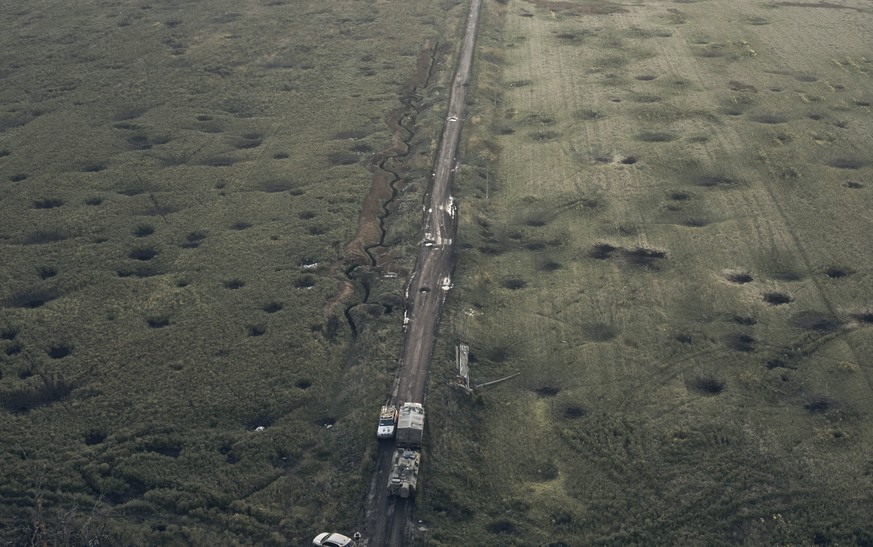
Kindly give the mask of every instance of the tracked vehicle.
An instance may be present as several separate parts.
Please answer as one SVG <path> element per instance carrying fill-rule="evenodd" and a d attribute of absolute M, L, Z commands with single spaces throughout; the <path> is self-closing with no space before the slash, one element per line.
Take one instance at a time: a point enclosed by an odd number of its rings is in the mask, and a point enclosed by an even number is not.
<path fill-rule="evenodd" d="M 388 492 L 389 496 L 398 496 L 402 498 L 409 498 L 414 496 L 416 491 L 418 474 L 420 465 L 420 452 L 415 450 L 400 448 L 395 451 L 392 460 L 392 467 L 388 485 Z"/>

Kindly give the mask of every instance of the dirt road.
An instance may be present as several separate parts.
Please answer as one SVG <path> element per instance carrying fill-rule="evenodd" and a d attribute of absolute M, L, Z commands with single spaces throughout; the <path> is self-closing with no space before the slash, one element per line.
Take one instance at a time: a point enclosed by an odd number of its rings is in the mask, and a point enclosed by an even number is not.
<path fill-rule="evenodd" d="M 402 351 L 397 387 L 393 397 L 395 405 L 405 402 L 424 402 L 426 385 L 436 333 L 446 296 L 451 284 L 455 230 L 456 206 L 451 195 L 452 170 L 455 165 L 465 108 L 465 96 L 471 75 L 472 61 L 480 4 L 480 0 L 472 0 L 456 73 L 453 81 L 445 127 L 434 168 L 433 183 L 428 199 L 421 248 L 416 267 L 409 281 L 406 297 L 407 308 L 404 320 L 406 334 Z M 405 544 L 405 528 L 411 515 L 411 502 L 388 498 L 386 485 L 390 469 L 390 457 L 394 447 L 393 443 L 382 443 L 370 495 L 367 534 L 369 547 L 387 545 L 396 546 Z"/>

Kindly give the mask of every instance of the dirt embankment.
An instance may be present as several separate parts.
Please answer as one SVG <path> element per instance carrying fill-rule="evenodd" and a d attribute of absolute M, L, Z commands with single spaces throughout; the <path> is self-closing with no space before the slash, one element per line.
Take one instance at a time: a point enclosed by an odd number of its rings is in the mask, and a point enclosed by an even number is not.
<path fill-rule="evenodd" d="M 385 226 L 386 220 L 394 209 L 393 204 L 406 182 L 403 174 L 411 168 L 408 164 L 414 161 L 412 140 L 415 135 L 416 118 L 423 107 L 421 99 L 422 92 L 430 83 L 436 55 L 436 45 L 428 39 L 423 46 L 417 62 L 415 74 L 399 91 L 401 105 L 386 116 L 386 123 L 392 131 L 391 143 L 386 149 L 374 155 L 370 163 L 370 169 L 373 173 L 371 187 L 361 206 L 356 234 L 344 247 L 345 256 L 336 262 L 334 269 L 337 273 L 342 270 L 346 278 L 340 281 L 337 296 L 328 303 L 325 309 L 326 316 L 333 315 L 338 307 L 344 307 L 348 318 L 348 308 L 358 304 L 349 302 L 355 296 L 355 270 L 361 267 L 391 269 L 391 251 L 385 241 L 386 231 Z M 362 303 L 366 303 L 370 293 L 365 290 Z"/>

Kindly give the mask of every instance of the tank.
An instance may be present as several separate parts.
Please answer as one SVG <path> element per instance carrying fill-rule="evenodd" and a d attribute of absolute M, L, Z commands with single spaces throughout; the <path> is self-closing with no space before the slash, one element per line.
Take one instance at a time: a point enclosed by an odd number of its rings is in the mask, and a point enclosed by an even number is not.
<path fill-rule="evenodd" d="M 377 439 L 389 439 L 394 437 L 397 418 L 397 408 L 393 405 L 387 405 L 381 407 L 377 431 Z"/>
<path fill-rule="evenodd" d="M 395 451 L 392 460 L 392 466 L 388 484 L 388 490 L 389 496 L 398 496 L 402 498 L 409 498 L 415 495 L 417 484 L 417 480 L 420 464 L 420 451 L 401 448 Z"/>
<path fill-rule="evenodd" d="M 421 448 L 425 413 L 423 406 L 419 403 L 404 403 L 400 408 L 397 422 L 396 433 L 396 441 L 398 446 L 409 448 Z"/>

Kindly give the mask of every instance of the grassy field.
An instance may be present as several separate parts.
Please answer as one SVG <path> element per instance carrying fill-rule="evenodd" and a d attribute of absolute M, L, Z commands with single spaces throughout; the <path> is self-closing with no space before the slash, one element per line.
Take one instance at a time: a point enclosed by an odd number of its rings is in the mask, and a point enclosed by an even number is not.
<path fill-rule="evenodd" d="M 873 335 L 873 257 L 870 253 L 873 198 L 873 97 L 870 5 L 856 0 L 834 3 L 693 1 L 625 3 L 590 1 L 503 0 L 487 3 L 477 57 L 477 76 L 456 188 L 460 206 L 460 263 L 442 327 L 428 398 L 430 438 L 419 516 L 426 525 L 419 542 L 431 545 L 726 544 L 873 545 Z M 453 345 L 459 338 L 471 344 L 474 383 L 521 372 L 521 376 L 468 396 L 453 388 Z"/>
<path fill-rule="evenodd" d="M 303 544 L 325 529 L 352 531 L 360 525 L 376 443 L 372 433 L 378 407 L 390 391 L 399 350 L 403 278 L 382 280 L 365 266 L 353 271 L 345 246 L 357 236 L 359 214 L 382 158 L 390 156 L 398 193 L 384 226 L 393 268 L 410 269 L 418 236 L 422 198 L 453 49 L 441 36 L 455 33 L 465 11 L 453 2 L 321 2 L 309 1 L 109 2 L 93 0 L 74 5 L 31 1 L 0 7 L 3 29 L 0 47 L 0 404 L 0 543 L 100 544 Z M 389 117 L 398 112 L 420 127 L 404 134 Z M 431 72 L 425 89 L 419 73 L 422 65 Z"/>

